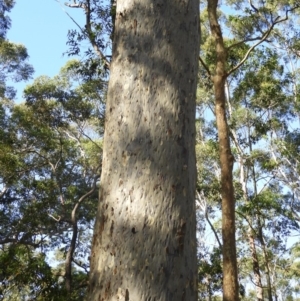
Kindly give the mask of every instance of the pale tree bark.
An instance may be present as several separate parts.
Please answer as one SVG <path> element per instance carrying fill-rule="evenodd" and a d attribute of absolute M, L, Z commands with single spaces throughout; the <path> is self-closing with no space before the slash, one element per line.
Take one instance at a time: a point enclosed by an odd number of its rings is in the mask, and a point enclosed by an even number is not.
<path fill-rule="evenodd" d="M 197 59 L 199 51 L 199 5 L 197 0 L 118 0 L 116 14 L 112 63 L 108 94 L 100 194 L 91 253 L 91 267 L 88 300 L 177 301 L 197 301 L 197 280 L 195 194 L 196 171 L 195 156 L 195 98 L 198 72 Z"/>
<path fill-rule="evenodd" d="M 251 216 L 246 215 L 246 220 L 249 224 L 248 235 L 248 240 L 251 253 L 252 264 L 252 268 L 254 277 L 254 281 L 256 293 L 256 297 L 257 301 L 263 301 L 264 299 L 260 265 L 257 253 L 255 242 L 255 232 L 252 226 L 252 220 Z M 238 141 L 236 131 L 230 128 L 230 134 L 232 138 L 234 144 L 237 150 L 238 155 L 239 171 L 240 174 L 239 181 L 241 185 L 243 193 L 243 196 L 245 203 L 249 203 L 247 184 L 249 171 L 245 167 L 244 159 L 245 155 Z M 249 146 L 252 141 L 248 141 Z"/>
<path fill-rule="evenodd" d="M 250 247 L 252 258 L 252 263 L 254 275 L 255 278 L 254 278 L 256 286 L 256 293 L 257 299 L 258 301 L 262 301 L 264 297 L 264 295 L 261 278 L 260 271 L 260 267 L 256 250 L 255 242 L 253 234 L 255 234 L 254 233 L 253 229 L 250 229 L 251 232 L 249 236 Z M 253 164 L 250 168 L 251 178 L 253 182 L 253 186 L 254 196 L 256 197 L 258 196 L 257 185 L 256 174 L 254 165 Z M 248 127 L 248 136 L 249 152 L 251 155 L 253 150 L 252 147 L 252 143 L 250 138 L 251 136 L 250 131 L 250 127 Z M 256 237 L 261 241 L 259 232 L 262 231 L 262 227 L 260 226 L 259 217 L 260 216 L 256 216 L 258 223 L 258 233 L 256 233 Z M 268 292 L 269 294 L 269 289 Z"/>
<path fill-rule="evenodd" d="M 266 272 L 267 288 L 268 300 L 271 301 L 273 300 L 272 293 L 272 285 L 270 273 L 269 262 L 267 252 L 267 248 L 265 244 L 263 232 L 263 227 L 261 223 L 260 215 L 258 214 L 256 215 L 257 229 L 257 237 L 261 245 L 261 246 L 263 253 L 263 257 L 265 262 Z M 254 197 L 258 197 L 257 180 L 256 171 L 254 166 L 253 164 L 250 168 L 251 178 L 253 182 L 253 185 Z M 248 139 L 249 147 L 249 151 L 251 155 L 252 151 L 253 151 L 252 144 L 250 137 L 250 130 L 248 134 L 249 140 Z"/>

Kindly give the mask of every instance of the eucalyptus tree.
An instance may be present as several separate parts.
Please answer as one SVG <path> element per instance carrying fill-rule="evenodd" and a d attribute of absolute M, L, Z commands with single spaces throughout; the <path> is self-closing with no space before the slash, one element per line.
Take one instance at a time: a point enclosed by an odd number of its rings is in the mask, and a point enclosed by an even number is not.
<path fill-rule="evenodd" d="M 213 84 L 215 100 L 215 110 L 218 133 L 221 171 L 222 211 L 223 263 L 223 296 L 224 300 L 239 300 L 239 295 L 236 257 L 235 236 L 235 203 L 233 179 L 232 171 L 234 162 L 234 157 L 231 150 L 226 107 L 226 90 L 225 88 L 228 78 L 245 63 L 252 51 L 271 37 L 272 32 L 277 25 L 288 20 L 290 13 L 298 9 L 299 5 L 291 3 L 273 2 L 269 4 L 262 2 L 242 2 L 228 1 L 232 9 L 238 11 L 238 16 L 232 14 L 227 17 L 223 23 L 218 12 L 218 0 L 207 0 L 207 15 L 211 37 L 206 37 L 206 44 L 210 44 L 210 51 L 199 58 L 202 64 Z M 223 34 L 227 30 L 229 33 L 228 40 L 224 39 Z"/>
<path fill-rule="evenodd" d="M 105 71 L 100 67 L 97 58 L 92 57 L 84 63 L 70 62 L 62 70 L 61 74 L 54 78 L 40 77 L 25 90 L 26 104 L 14 104 L 12 100 L 15 95 L 15 89 L 6 83 L 30 79 L 34 69 L 27 63 L 28 55 L 25 47 L 6 40 L 6 33 L 10 26 L 9 13 L 15 1 L 3 0 L 0 5 L 0 140 L 0 184 L 1 188 L 0 201 L 0 244 L 1 282 L 0 293 L 3 300 L 30 298 L 38 300 L 59 300 L 63 299 L 82 300 L 89 266 L 87 255 L 89 251 L 89 238 L 94 218 L 93 214 L 97 192 L 97 183 L 101 169 L 99 162 L 102 153 L 101 138 L 103 134 L 104 102 L 106 88 Z M 48 264 L 46 254 L 56 249 L 60 249 L 65 262 L 64 266 L 52 267 Z M 65 281 L 59 281 L 62 275 Z M 6 264 L 12 268 L 4 268 Z"/>
<path fill-rule="evenodd" d="M 88 300 L 148 300 L 152 299 L 169 300 L 197 300 L 197 277 L 195 207 L 194 199 L 195 195 L 195 94 L 197 79 L 199 42 L 198 1 L 135 1 L 127 0 L 117 2 L 113 43 L 113 52 L 107 102 L 102 172 L 100 186 L 100 197 L 95 227 L 91 257 L 91 269 Z"/>
<path fill-rule="evenodd" d="M 92 62 L 94 66 L 103 66 L 107 71 L 110 67 L 111 49 L 111 40 L 113 33 L 115 14 L 115 1 L 109 1 L 105 2 L 96 0 L 85 0 L 81 1 L 69 0 L 63 4 L 64 6 L 75 9 L 80 9 L 84 14 L 84 24 L 82 25 L 78 22 L 66 11 L 67 14 L 76 25 L 76 29 L 69 30 L 67 44 L 69 47 L 68 52 L 67 50 L 68 55 L 79 55 L 83 54 L 84 60 L 88 65 Z M 83 47 L 83 42 L 88 42 L 88 48 Z"/>
<path fill-rule="evenodd" d="M 276 51 L 265 48 L 253 51 L 243 66 L 232 76 L 227 80 L 227 97 L 226 101 L 230 135 L 232 139 L 232 147 L 237 165 L 233 174 L 234 180 L 238 231 L 237 235 L 239 278 L 249 293 L 250 283 L 254 284 L 256 289 L 255 296 L 257 300 L 272 299 L 284 293 L 283 285 L 295 290 L 296 276 L 285 272 L 289 266 L 295 266 L 296 262 L 294 257 L 290 257 L 289 252 L 294 248 L 290 242 L 290 237 L 299 231 L 299 224 L 297 220 L 297 198 L 292 200 L 287 192 L 292 183 L 292 178 L 284 180 L 280 171 L 287 170 L 288 164 L 284 167 L 284 158 L 290 153 L 290 158 L 296 155 L 297 143 L 293 144 L 293 149 L 279 155 L 279 148 L 288 138 L 296 119 L 296 111 L 293 90 L 289 75 L 281 63 Z M 216 211 L 220 206 L 218 191 L 218 186 L 220 174 L 218 167 L 216 135 L 212 125 L 207 120 L 199 131 L 199 151 L 197 156 L 198 168 L 198 182 L 199 198 L 205 206 L 205 213 L 209 228 L 216 227 L 213 231 L 213 238 L 219 234 L 219 228 L 215 220 L 218 215 Z M 200 87 L 199 91 L 206 102 L 199 102 L 198 107 L 207 106 L 213 108 L 213 96 L 210 85 Z M 286 140 L 275 140 L 274 132 Z M 283 159 L 279 164 L 278 157 Z M 222 246 L 222 242 L 216 245 Z"/>
<path fill-rule="evenodd" d="M 274 51 L 263 48 L 254 52 L 238 75 L 241 79 L 231 95 L 228 105 L 230 109 L 230 131 L 234 145 L 238 166 L 238 172 L 243 198 L 238 202 L 237 211 L 242 219 L 238 221 L 241 237 L 248 236 L 249 252 L 253 267 L 254 282 L 257 290 L 257 299 L 262 300 L 264 295 L 268 296 L 268 301 L 276 297 L 276 282 L 274 278 L 274 271 L 279 269 L 275 262 L 282 256 L 288 256 L 286 249 L 286 241 L 296 224 L 288 209 L 288 203 L 278 176 L 276 163 L 272 159 L 271 151 L 272 132 L 276 129 L 283 128 L 292 112 L 291 107 L 292 94 L 290 88 L 289 76 L 284 73 L 284 69 Z M 243 222 L 249 229 L 243 227 Z"/>
<path fill-rule="evenodd" d="M 24 266 L 28 265 L 38 273 L 40 264 L 30 266 L 30 262 L 42 258 L 48 274 L 40 278 L 44 286 L 29 276 L 19 279 L 12 269 L 4 277 L 4 281 L 10 289 L 15 285 L 27 288 L 25 280 L 30 284 L 32 296 L 42 295 L 44 300 L 54 298 L 53 291 L 57 290 L 61 296 L 70 300 L 83 300 L 83 291 L 87 284 L 87 276 L 89 265 L 87 256 L 90 244 L 86 242 L 91 235 L 95 208 L 97 201 L 97 183 L 101 169 L 99 162 L 102 152 L 101 136 L 103 132 L 101 118 L 105 112 L 103 100 L 106 82 L 102 81 L 102 86 L 99 85 L 100 78 L 93 73 L 94 78 L 89 77 L 88 81 L 77 71 L 85 69 L 80 62 L 70 61 L 62 70 L 60 74 L 52 79 L 45 76 L 39 77 L 25 89 L 26 104 L 12 105 L 10 114 L 6 115 L 5 129 L 9 134 L 9 151 L 6 156 L 12 159 L 2 161 L 3 167 L 0 174 L 5 189 L 1 196 L 1 224 L 0 233 L 3 256 L 15 260 L 13 256 L 8 256 L 14 249 L 21 253 L 25 246 L 30 257 L 22 257 Z M 47 265 L 45 254 L 59 248 L 63 254 L 64 266 L 54 269 Z M 55 289 L 47 292 L 53 281 Z M 64 277 L 64 282 L 58 282 L 59 277 Z M 6 295 L 10 296 L 11 290 L 6 290 Z"/>

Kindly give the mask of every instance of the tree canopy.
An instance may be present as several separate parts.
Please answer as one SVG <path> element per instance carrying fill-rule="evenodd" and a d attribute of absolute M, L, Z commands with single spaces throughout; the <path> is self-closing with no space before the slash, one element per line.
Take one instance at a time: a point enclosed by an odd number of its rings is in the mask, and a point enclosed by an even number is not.
<path fill-rule="evenodd" d="M 201 36 L 199 58 L 199 71 L 197 75 L 196 136 L 197 181 L 195 199 L 197 222 L 198 300 L 229 300 L 223 296 L 225 275 L 230 278 L 235 273 L 236 283 L 235 300 L 300 300 L 299 273 L 300 180 L 299 83 L 299 20 L 300 4 L 296 1 L 240 1 L 230 0 L 222 2 L 208 0 L 200 2 L 200 14 Z M 5 300 L 85 300 L 90 268 L 90 251 L 98 201 L 98 190 L 101 185 L 102 155 L 108 80 L 110 75 L 112 40 L 115 34 L 116 1 L 104 2 L 91 0 L 67 1 L 66 6 L 84 11 L 84 25 L 73 19 L 77 28 L 66 33 L 67 52 L 71 59 L 55 77 L 41 76 L 31 81 L 24 90 L 24 102 L 16 101 L 14 83 L 33 79 L 34 66 L 29 65 L 29 57 L 26 47 L 8 40 L 7 33 L 13 21 L 9 16 L 15 2 L 11 0 L 2 0 L 0 6 L 0 299 Z M 224 250 L 232 251 L 224 225 L 224 190 L 221 151 L 226 148 L 226 163 L 231 169 L 232 177 L 231 218 L 236 228 L 230 228 L 231 239 L 235 240 L 236 252 L 231 252 L 231 259 L 236 265 L 236 272 L 226 269 Z M 218 130 L 218 112 L 216 108 L 221 105 L 225 122 L 222 131 Z M 220 84 L 224 103 L 216 102 L 218 80 Z M 227 145 L 220 143 L 222 135 Z M 119 126 L 123 125 L 121 116 Z"/>

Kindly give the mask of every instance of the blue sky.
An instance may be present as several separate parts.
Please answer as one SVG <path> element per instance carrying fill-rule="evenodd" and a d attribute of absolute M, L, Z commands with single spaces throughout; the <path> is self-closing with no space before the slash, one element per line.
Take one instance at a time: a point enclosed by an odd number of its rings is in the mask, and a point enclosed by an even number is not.
<path fill-rule="evenodd" d="M 33 65 L 35 72 L 34 77 L 44 75 L 53 76 L 57 74 L 66 61 L 71 58 L 63 54 L 67 49 L 67 30 L 76 28 L 76 26 L 63 10 L 60 4 L 55 0 L 16 0 L 16 4 L 10 14 L 12 25 L 7 36 L 10 41 L 25 45 L 30 56 L 29 62 Z M 84 20 L 83 12 L 79 9 L 68 9 L 64 7 L 80 25 Z M 22 90 L 30 81 L 29 82 L 17 84 L 18 94 L 17 98 L 20 101 Z M 62 0 L 62 7 L 65 0 Z"/>

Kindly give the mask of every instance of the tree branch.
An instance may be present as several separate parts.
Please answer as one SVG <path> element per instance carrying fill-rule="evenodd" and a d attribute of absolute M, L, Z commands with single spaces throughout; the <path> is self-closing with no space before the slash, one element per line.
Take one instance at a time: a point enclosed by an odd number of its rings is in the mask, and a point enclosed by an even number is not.
<path fill-rule="evenodd" d="M 8 189 L 4 184 L 0 184 L 4 186 L 3 187 L 0 193 L 0 199 L 3 197 L 8 190 Z"/>
<path fill-rule="evenodd" d="M 74 259 L 71 261 L 74 262 L 77 266 L 81 268 L 88 274 L 89 272 L 88 268 L 84 265 Z"/>
<path fill-rule="evenodd" d="M 61 221 L 61 216 L 58 216 L 58 218 L 54 217 L 52 214 L 48 213 L 48 216 L 52 218 L 54 221 L 59 222 Z"/>
<path fill-rule="evenodd" d="M 274 27 L 278 24 L 287 20 L 288 20 L 288 14 L 293 11 L 300 7 L 299 4 L 291 9 L 287 10 L 285 13 L 285 17 L 281 19 L 280 20 L 280 16 L 276 17 L 276 18 L 269 28 L 264 34 L 258 42 L 252 46 L 250 48 L 247 52 L 242 60 L 234 67 L 228 72 L 228 76 L 229 75 L 235 71 L 241 66 L 242 66 L 249 56 L 252 51 L 258 46 L 265 41 L 266 41 Z M 237 45 L 241 43 L 241 42 L 237 43 L 236 42 L 235 46 Z M 235 45 L 233 45 L 229 46 L 232 47 Z M 251 2 L 250 0 L 250 4 L 252 4 Z"/>
<path fill-rule="evenodd" d="M 74 23 L 80 30 L 83 34 L 84 33 L 81 27 L 69 13 L 65 10 L 63 6 L 59 0 L 54 0 L 59 3 L 62 9 L 66 14 Z M 66 4 L 64 4 L 67 6 L 70 6 Z"/>
<path fill-rule="evenodd" d="M 203 198 L 203 191 L 202 193 L 202 197 L 198 191 L 196 191 L 197 196 L 198 198 L 199 204 L 201 208 L 204 213 L 205 217 L 211 228 L 215 236 L 217 241 L 220 248 L 221 250 L 222 248 L 222 244 L 214 227 L 210 221 L 208 216 L 207 207 L 206 201 Z"/>
<path fill-rule="evenodd" d="M 253 10 L 257 13 L 260 12 L 258 10 L 253 4 L 251 0 L 249 0 L 249 3 Z"/>
<path fill-rule="evenodd" d="M 65 3 L 65 6 L 72 8 L 79 8 L 84 9 L 86 16 L 86 23 L 85 28 L 86 26 L 86 32 L 63 7 L 59 0 L 54 0 L 57 2 L 61 5 L 62 9 L 67 15 L 76 25 L 80 30 L 83 35 L 86 36 L 92 45 L 93 48 L 96 53 L 104 62 L 105 67 L 108 69 L 110 68 L 110 64 L 106 57 L 102 52 L 96 43 L 95 39 L 92 36 L 91 24 L 90 19 L 90 10 L 89 5 L 90 1 L 88 0 L 87 0 L 88 4 L 88 5 L 81 3 L 78 4 L 74 2 L 73 4 Z"/>
<path fill-rule="evenodd" d="M 227 47 L 227 50 L 231 50 L 230 49 L 238 46 L 248 42 L 252 42 L 261 40 L 264 37 L 262 36 L 258 36 L 253 38 L 248 38 L 235 43 L 230 45 L 230 46 Z"/>
<path fill-rule="evenodd" d="M 26 240 L 22 237 L 21 239 L 13 238 L 5 237 L 7 238 L 5 238 L 1 240 L 0 241 L 0 245 L 7 244 L 7 243 L 11 243 L 25 245 L 31 246 L 35 248 L 37 248 L 41 245 L 38 243 L 33 243 L 32 241 L 28 241 Z"/>
<path fill-rule="evenodd" d="M 71 215 L 72 229 L 73 231 L 70 246 L 66 256 L 65 267 L 65 281 L 66 289 L 69 293 L 71 292 L 72 284 L 72 270 L 71 272 L 73 256 L 76 247 L 76 243 L 78 234 L 78 227 L 77 223 L 76 212 L 82 202 L 91 195 L 95 192 L 97 180 L 99 179 L 99 175 L 95 175 L 93 183 L 91 190 L 89 191 L 81 197 L 75 205 L 72 211 Z"/>
<path fill-rule="evenodd" d="M 199 60 L 200 62 L 207 72 L 209 76 L 210 78 L 211 76 L 211 75 L 210 71 L 208 67 L 202 59 L 200 55 L 199 57 Z"/>
<path fill-rule="evenodd" d="M 270 34 L 274 27 L 279 22 L 275 23 L 277 22 L 273 23 L 271 27 L 267 30 L 265 34 L 262 38 L 262 39 L 257 42 L 257 43 L 250 47 L 250 48 L 247 52 L 242 60 L 234 67 L 228 72 L 228 76 L 229 75 L 235 71 L 244 64 L 244 63 L 248 58 L 250 54 L 255 48 L 266 40 Z"/>

